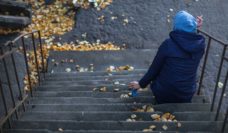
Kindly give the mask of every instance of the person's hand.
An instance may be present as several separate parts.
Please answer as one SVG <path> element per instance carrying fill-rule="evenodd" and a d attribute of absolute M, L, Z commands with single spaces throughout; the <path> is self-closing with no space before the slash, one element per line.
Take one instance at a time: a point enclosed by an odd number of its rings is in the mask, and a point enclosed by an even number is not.
<path fill-rule="evenodd" d="M 131 88 L 136 89 L 140 89 L 140 85 L 139 84 L 137 81 L 133 81 L 129 83 L 128 87 Z"/>
<path fill-rule="evenodd" d="M 203 16 L 201 15 L 202 16 L 197 16 L 197 28 L 200 28 L 202 26 L 203 22 Z"/>

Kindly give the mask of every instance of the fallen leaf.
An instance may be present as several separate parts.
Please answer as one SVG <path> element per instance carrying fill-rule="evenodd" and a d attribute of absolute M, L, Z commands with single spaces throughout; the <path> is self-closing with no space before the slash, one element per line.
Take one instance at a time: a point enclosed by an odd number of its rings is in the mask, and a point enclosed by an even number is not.
<path fill-rule="evenodd" d="M 128 96 L 130 96 L 131 98 L 132 94 L 131 91 L 130 93 L 129 91 Z"/>
<path fill-rule="evenodd" d="M 98 20 L 103 23 L 104 21 L 104 15 L 103 15 L 99 17 L 98 16 Z"/>
<path fill-rule="evenodd" d="M 123 20 L 125 24 L 126 23 L 129 23 L 129 20 L 127 18 Z"/>
<path fill-rule="evenodd" d="M 144 111 L 147 112 L 154 112 L 154 108 L 150 106 L 147 106 L 146 110 Z"/>
<path fill-rule="evenodd" d="M 155 120 L 160 119 L 161 116 L 157 114 L 152 114 L 151 117 L 154 121 Z"/>
<path fill-rule="evenodd" d="M 149 128 L 154 130 L 156 127 L 155 125 L 150 125 L 150 127 Z"/>
<path fill-rule="evenodd" d="M 103 87 L 98 90 L 101 92 L 106 92 L 107 90 L 107 88 L 105 87 Z"/>
<path fill-rule="evenodd" d="M 111 72 L 110 74 L 109 72 L 108 76 L 112 76 Z"/>
<path fill-rule="evenodd" d="M 115 85 L 119 85 L 120 84 L 119 81 L 115 81 L 114 84 Z"/>
<path fill-rule="evenodd" d="M 130 97 L 126 94 L 121 94 L 120 98 L 128 98 Z"/>
<path fill-rule="evenodd" d="M 93 91 L 97 91 L 99 89 L 97 88 L 93 88 Z"/>
<path fill-rule="evenodd" d="M 58 131 L 62 132 L 65 131 L 61 128 L 59 128 Z"/>
<path fill-rule="evenodd" d="M 130 122 L 134 122 L 136 120 L 134 119 L 129 118 L 125 121 Z"/>
<path fill-rule="evenodd" d="M 71 68 L 66 68 L 65 71 L 67 72 L 71 72 Z"/>
<path fill-rule="evenodd" d="M 179 122 L 177 124 L 178 129 L 179 128 L 183 125 Z"/>
<path fill-rule="evenodd" d="M 69 60 L 70 63 L 74 63 L 74 60 L 72 59 Z"/>
<path fill-rule="evenodd" d="M 105 70 L 108 72 L 113 72 L 115 70 L 115 66 L 110 66 Z"/>
<path fill-rule="evenodd" d="M 218 85 L 219 88 L 223 88 L 223 83 L 221 82 L 219 82 Z"/>
<path fill-rule="evenodd" d="M 143 129 L 143 132 L 152 132 L 154 130 L 152 129 Z"/>
<path fill-rule="evenodd" d="M 92 72 L 94 71 L 94 66 L 95 65 L 91 64 L 89 66 L 89 71 Z"/>
<path fill-rule="evenodd" d="M 85 33 L 81 35 L 83 36 L 81 37 L 86 38 L 87 37 L 87 33 Z"/>
<path fill-rule="evenodd" d="M 85 68 L 81 67 L 79 70 L 79 72 L 85 72 Z"/>
<path fill-rule="evenodd" d="M 114 91 L 115 92 L 119 92 L 121 90 L 119 88 L 115 88 Z"/>
<path fill-rule="evenodd" d="M 167 125 L 164 125 L 162 126 L 163 130 L 167 130 L 168 129 Z"/>
<path fill-rule="evenodd" d="M 111 19 L 114 20 L 118 18 L 116 16 L 112 16 Z"/>
<path fill-rule="evenodd" d="M 132 114 L 131 117 L 133 119 L 134 119 L 138 116 L 136 114 Z"/>
<path fill-rule="evenodd" d="M 77 69 L 75 70 L 79 72 L 80 70 L 80 66 L 78 65 L 77 64 L 75 68 Z"/>

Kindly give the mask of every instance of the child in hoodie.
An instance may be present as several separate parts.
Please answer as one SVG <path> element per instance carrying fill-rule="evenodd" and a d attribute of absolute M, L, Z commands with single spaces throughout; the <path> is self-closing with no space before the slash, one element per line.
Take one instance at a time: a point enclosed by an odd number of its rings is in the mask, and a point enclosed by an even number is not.
<path fill-rule="evenodd" d="M 129 84 L 129 87 L 134 89 L 145 88 L 149 84 L 158 104 L 165 103 L 186 103 L 190 102 L 193 96 L 196 91 L 196 83 L 197 69 L 199 65 L 201 59 L 204 53 L 205 45 L 205 38 L 197 33 L 197 27 L 202 25 L 202 17 L 194 18 L 192 15 L 185 11 L 181 11 L 176 14 L 174 21 L 174 25 L 173 30 L 170 34 L 170 38 L 164 41 L 159 48 L 157 53 L 149 69 L 139 82 L 134 81 Z"/>

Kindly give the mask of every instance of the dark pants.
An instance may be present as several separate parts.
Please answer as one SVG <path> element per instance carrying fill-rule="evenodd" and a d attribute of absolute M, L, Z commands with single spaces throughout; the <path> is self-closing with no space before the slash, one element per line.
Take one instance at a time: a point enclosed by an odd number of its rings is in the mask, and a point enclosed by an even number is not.
<path fill-rule="evenodd" d="M 45 0 L 45 4 L 48 5 L 53 3 L 54 2 L 56 1 L 54 0 Z"/>

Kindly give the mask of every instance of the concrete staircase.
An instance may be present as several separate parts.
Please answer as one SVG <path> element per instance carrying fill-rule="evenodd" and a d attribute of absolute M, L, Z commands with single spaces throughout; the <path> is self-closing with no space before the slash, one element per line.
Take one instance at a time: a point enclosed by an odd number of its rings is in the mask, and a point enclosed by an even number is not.
<path fill-rule="evenodd" d="M 215 116 L 215 112 L 210 112 L 210 100 L 205 96 L 194 96 L 192 103 L 180 104 L 176 103 L 170 104 L 164 104 L 156 105 L 152 92 L 147 88 L 139 91 L 139 96 L 135 97 L 122 98 L 121 95 L 130 93 L 130 91 L 127 86 L 128 82 L 134 80 L 138 80 L 146 71 L 148 59 L 151 60 L 155 51 L 149 50 L 130 50 L 128 51 L 91 52 L 52 52 L 49 61 L 49 72 L 45 80 L 43 81 L 41 86 L 37 88 L 33 98 L 30 99 L 27 111 L 22 115 L 20 120 L 15 120 L 13 124 L 13 129 L 5 130 L 6 133 L 86 133 L 141 133 L 144 129 L 148 129 L 152 125 L 156 126 L 154 133 L 209 133 L 219 133 L 222 125 L 222 121 L 213 121 Z M 106 72 L 104 68 L 115 63 L 119 65 L 122 63 L 132 65 L 136 68 L 134 71 L 111 72 Z M 76 64 L 87 66 L 86 64 L 95 63 L 95 72 L 64 72 L 66 67 L 70 67 L 73 71 Z M 151 117 L 152 114 L 163 114 L 168 112 L 175 116 L 177 122 L 173 121 L 168 122 L 160 121 L 154 121 Z M 154 112 L 135 112 L 135 110 L 143 108 L 145 106 L 154 108 Z M 69 62 L 61 63 L 57 66 L 55 62 L 60 62 L 64 59 L 74 59 L 75 63 Z M 107 87 L 107 91 L 102 92 L 98 90 L 103 87 Z M 129 121 L 133 114 L 136 115 L 135 121 Z M 81 58 L 88 54 L 91 58 Z M 117 80 L 120 84 L 115 84 Z M 120 91 L 115 91 L 117 87 Z"/>

